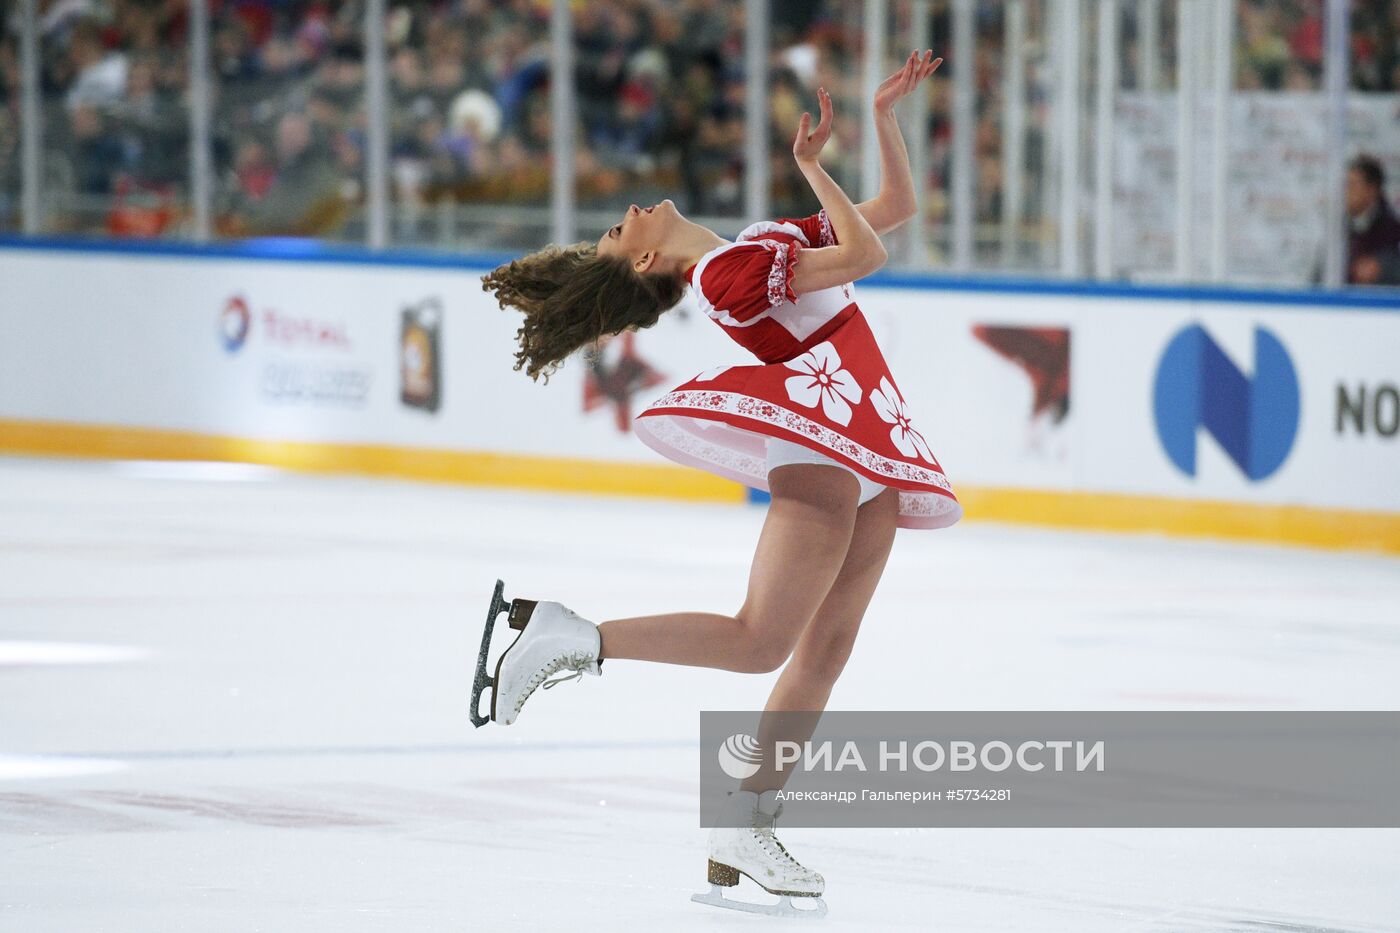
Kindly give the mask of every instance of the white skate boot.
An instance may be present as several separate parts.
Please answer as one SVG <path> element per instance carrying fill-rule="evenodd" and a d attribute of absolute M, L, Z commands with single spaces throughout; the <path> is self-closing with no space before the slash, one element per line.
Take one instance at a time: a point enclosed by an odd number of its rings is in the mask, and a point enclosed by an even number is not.
<path fill-rule="evenodd" d="M 782 808 L 774 790 L 760 794 L 737 790 L 726 799 L 726 822 L 740 825 L 715 827 L 710 834 L 707 874 L 711 887 L 708 893 L 692 895 L 692 901 L 720 907 L 784 917 L 818 918 L 826 915 L 827 908 L 821 896 L 824 892 L 823 876 L 799 864 L 775 837 L 774 829 Z M 722 888 L 738 886 L 740 874 L 747 876 L 766 891 L 781 898 L 776 904 L 758 904 L 724 898 Z M 797 908 L 792 901 L 794 897 L 812 899 L 810 908 Z"/>
<path fill-rule="evenodd" d="M 558 603 L 520 599 L 507 602 L 502 598 L 503 582 L 497 581 L 479 656 L 472 698 L 472 722 L 478 727 L 489 721 L 479 713 L 480 696 L 485 686 L 492 686 L 492 695 L 489 720 L 508 725 L 516 721 L 525 702 L 540 685 L 548 689 L 562 682 L 579 678 L 585 673 L 601 675 L 600 636 L 597 626 Z M 522 632 L 498 659 L 493 678 L 486 675 L 487 654 L 494 625 L 500 613 L 509 609 L 508 626 Z M 554 680 L 546 679 L 563 670 L 575 672 Z"/>

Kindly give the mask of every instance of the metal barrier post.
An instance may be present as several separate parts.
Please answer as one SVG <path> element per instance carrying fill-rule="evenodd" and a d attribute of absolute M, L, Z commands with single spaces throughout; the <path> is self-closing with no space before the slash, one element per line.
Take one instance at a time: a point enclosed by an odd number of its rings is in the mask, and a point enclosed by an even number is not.
<path fill-rule="evenodd" d="M 42 228 L 40 213 L 41 161 L 40 157 L 42 130 L 39 96 L 39 57 L 36 0 L 23 0 L 21 15 L 20 55 L 21 113 L 21 206 L 23 233 L 36 235 Z"/>
<path fill-rule="evenodd" d="M 1004 268 L 1014 267 L 1019 249 L 1019 237 L 1022 220 L 1025 153 L 1025 0 L 1009 0 L 1006 10 L 1004 50 L 1005 59 L 1004 114 L 1002 155 L 1003 183 L 1001 242 L 1001 263 Z"/>
<path fill-rule="evenodd" d="M 551 101 L 552 169 L 551 192 L 552 240 L 558 244 L 570 244 L 576 239 L 574 148 L 575 140 L 575 98 L 573 54 L 573 28 L 569 0 L 553 0 L 551 27 L 550 85 Z"/>
<path fill-rule="evenodd" d="M 1079 0 L 1058 0 L 1057 87 L 1055 105 L 1058 127 L 1057 133 L 1060 150 L 1059 245 L 1060 271 L 1065 276 L 1078 277 L 1081 271 L 1078 232 L 1080 157 L 1079 41 L 1081 20 Z"/>
<path fill-rule="evenodd" d="M 953 8 L 953 83 L 951 207 L 952 227 L 952 267 L 959 272 L 968 272 L 973 266 L 973 235 L 975 219 L 974 180 L 975 171 L 973 147 L 976 130 L 976 118 L 974 105 L 976 58 L 974 19 L 976 13 L 974 0 L 955 0 Z"/>
<path fill-rule="evenodd" d="M 365 65 L 367 130 L 366 149 L 366 225 L 367 245 L 372 249 L 385 249 L 389 244 L 389 128 L 385 28 L 385 0 L 367 0 L 365 15 Z"/>
<path fill-rule="evenodd" d="M 1325 237 L 1325 260 L 1323 282 L 1329 287 L 1341 287 L 1348 279 L 1344 192 L 1346 175 L 1346 107 L 1350 68 L 1349 29 L 1349 3 L 1345 0 L 1328 0 L 1326 9 L 1324 81 L 1329 102 L 1328 126 L 1331 143 L 1328 148 L 1327 169 L 1327 214 L 1324 225 Z"/>
<path fill-rule="evenodd" d="M 745 124 L 745 206 L 748 221 L 753 222 L 769 219 L 770 190 L 768 106 L 769 0 L 745 0 L 745 69 L 746 73 Z"/>
<path fill-rule="evenodd" d="M 210 25 L 207 0 L 190 0 L 190 62 L 189 66 L 190 146 L 190 193 L 192 216 L 192 238 L 197 242 L 208 242 L 212 235 L 212 105 L 209 51 Z"/>
<path fill-rule="evenodd" d="M 1117 0 L 1100 0 L 1098 9 L 1097 92 L 1095 175 L 1095 276 L 1102 280 L 1113 278 L 1114 220 L 1113 202 L 1115 121 L 1115 111 L 1118 76 L 1117 58 L 1119 9 Z"/>
<path fill-rule="evenodd" d="M 1177 81 L 1178 115 L 1176 160 L 1177 179 L 1176 256 L 1177 275 L 1181 281 L 1190 281 L 1195 275 L 1195 245 L 1194 228 L 1196 193 L 1195 160 L 1196 44 L 1196 0 L 1178 0 L 1177 43 Z"/>
<path fill-rule="evenodd" d="M 878 195 L 880 180 L 880 159 L 878 142 L 870 103 L 883 78 L 882 74 L 887 53 L 886 48 L 887 0 L 865 0 L 863 28 L 864 29 L 861 95 L 862 99 L 861 176 L 860 197 L 853 200 L 866 200 Z"/>

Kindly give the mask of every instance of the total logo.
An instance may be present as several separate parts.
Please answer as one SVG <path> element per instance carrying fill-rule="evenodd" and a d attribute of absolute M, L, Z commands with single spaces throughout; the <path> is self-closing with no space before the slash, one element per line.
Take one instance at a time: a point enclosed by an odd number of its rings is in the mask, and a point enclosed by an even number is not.
<path fill-rule="evenodd" d="M 246 301 L 240 296 L 234 296 L 227 301 L 218 318 L 218 331 L 225 350 L 230 353 L 235 353 L 245 344 L 251 329 L 251 315 Z"/>
<path fill-rule="evenodd" d="M 262 341 L 285 349 L 324 349 L 347 351 L 352 348 L 345 323 L 292 315 L 268 307 L 257 314 Z M 246 296 L 234 295 L 227 300 L 218 317 L 218 332 L 225 351 L 236 354 L 249 340 L 252 332 L 254 315 Z"/>
<path fill-rule="evenodd" d="M 1156 369 L 1153 406 L 1157 435 L 1170 461 L 1187 476 L 1197 476 L 1198 428 L 1203 428 L 1250 481 L 1261 481 L 1279 469 L 1286 460 L 1296 439 L 1300 418 L 1300 387 L 1294 365 L 1282 342 L 1265 327 L 1254 328 L 1253 378 L 1241 371 L 1201 325 L 1191 325 L 1178 332 L 1168 344 Z"/>

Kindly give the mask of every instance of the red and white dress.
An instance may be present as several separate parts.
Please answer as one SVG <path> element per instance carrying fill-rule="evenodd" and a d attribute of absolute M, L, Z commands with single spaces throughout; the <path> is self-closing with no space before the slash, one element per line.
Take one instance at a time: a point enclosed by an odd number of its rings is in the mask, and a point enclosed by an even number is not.
<path fill-rule="evenodd" d="M 642 441 L 665 457 L 767 491 L 767 438 L 799 443 L 874 483 L 899 489 L 899 527 L 942 528 L 957 522 L 963 511 L 927 442 L 911 423 L 910 413 L 849 284 L 797 295 L 790 285 L 803 248 L 835 245 L 836 238 L 825 211 L 804 219 L 757 223 L 744 230 L 737 239 L 704 255 L 686 274 L 703 311 L 762 363 L 711 369 L 659 398 L 634 420 L 634 430 Z"/>

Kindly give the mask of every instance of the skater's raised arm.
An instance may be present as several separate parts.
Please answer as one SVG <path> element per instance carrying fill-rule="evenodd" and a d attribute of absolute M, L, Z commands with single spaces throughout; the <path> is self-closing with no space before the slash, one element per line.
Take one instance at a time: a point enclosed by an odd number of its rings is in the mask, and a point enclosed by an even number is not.
<path fill-rule="evenodd" d="M 933 59 L 933 52 L 929 50 L 921 56 L 918 51 L 912 52 L 902 68 L 884 81 L 877 90 L 873 103 L 874 119 L 879 145 L 881 164 L 880 189 L 876 197 L 858 204 L 857 208 L 876 233 L 883 234 L 895 229 L 911 218 L 917 210 L 917 196 L 906 147 L 893 108 L 898 101 L 911 93 L 938 68 L 943 59 Z"/>
<path fill-rule="evenodd" d="M 817 157 L 831 133 L 832 113 L 831 99 L 824 89 L 819 89 L 821 119 L 816 129 L 809 132 L 810 113 L 802 115 L 793 151 L 798 165 L 826 212 L 838 241 L 838 245 L 804 250 L 791 282 L 792 289 L 798 294 L 846 284 L 873 273 L 884 265 L 887 255 L 878 235 L 839 186 L 820 165 Z"/>

